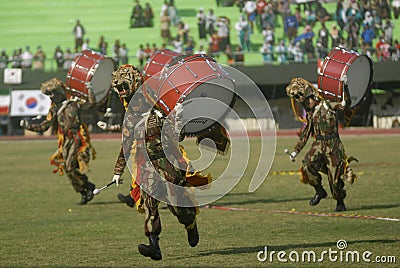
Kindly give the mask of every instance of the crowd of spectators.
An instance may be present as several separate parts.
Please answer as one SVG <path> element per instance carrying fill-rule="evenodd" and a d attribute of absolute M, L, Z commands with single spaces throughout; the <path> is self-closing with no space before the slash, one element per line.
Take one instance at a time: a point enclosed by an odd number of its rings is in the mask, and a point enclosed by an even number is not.
<path fill-rule="evenodd" d="M 207 53 L 215 57 L 226 56 L 227 64 L 243 64 L 246 53 L 260 53 L 260 59 L 264 64 L 302 62 L 324 58 L 334 46 L 340 46 L 367 54 L 379 61 L 398 61 L 400 56 L 400 46 L 394 30 L 395 26 L 392 19 L 400 19 L 400 0 L 337 0 L 335 12 L 328 12 L 324 1 L 302 1 L 298 4 L 293 0 L 237 0 L 233 2 L 238 9 L 237 21 L 227 16 L 215 15 L 214 8 L 198 8 L 196 16 L 197 25 L 189 25 L 179 15 L 179 9 L 172 0 L 163 1 L 160 14 L 154 14 L 149 2 L 143 5 L 137 0 L 134 5 L 130 19 L 129 27 L 154 27 L 154 19 L 159 19 L 161 44 L 140 43 L 135 54 L 130 55 L 126 44 L 117 39 L 110 47 L 104 36 L 100 36 L 97 45 L 91 46 L 89 38 L 84 38 L 85 30 L 78 19 L 73 31 L 76 37 L 75 49 L 56 47 L 53 56 L 57 68 L 68 68 L 76 54 L 82 49 L 90 48 L 113 58 L 117 65 L 129 63 L 138 64 L 141 68 L 155 50 L 168 47 L 180 53 L 190 54 L 197 53 Z M 33 54 L 28 46 L 24 51 L 20 48 L 13 51 L 11 56 L 3 49 L 0 58 L 0 67 L 43 69 L 47 58 L 40 45 Z M 253 44 L 252 35 L 257 31 L 262 35 L 263 41 L 262 46 Z M 232 31 L 236 31 L 238 39 L 232 42 Z M 283 31 L 283 36 L 277 36 L 276 32 L 280 26 Z M 197 36 L 192 35 L 191 27 L 197 27 Z"/>

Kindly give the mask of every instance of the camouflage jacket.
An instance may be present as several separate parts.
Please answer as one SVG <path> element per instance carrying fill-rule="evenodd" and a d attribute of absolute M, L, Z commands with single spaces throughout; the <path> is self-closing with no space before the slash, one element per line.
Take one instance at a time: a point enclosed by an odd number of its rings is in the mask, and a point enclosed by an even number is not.
<path fill-rule="evenodd" d="M 57 123 L 58 129 L 62 131 L 63 135 L 70 137 L 76 134 L 79 130 L 82 123 L 81 121 L 79 109 L 77 102 L 69 100 L 66 100 L 57 106 L 54 102 L 51 106 L 45 120 L 38 124 L 36 124 L 29 122 L 26 128 L 29 130 L 37 132 L 43 132 L 50 128 L 54 124 L 52 123 Z"/>
<path fill-rule="evenodd" d="M 299 152 L 303 149 L 311 135 L 317 140 L 323 143 L 329 142 L 330 143 L 334 141 L 339 141 L 338 123 L 337 121 L 336 112 L 332 109 L 329 101 L 324 100 L 317 104 L 315 108 L 307 112 L 306 116 L 307 120 L 306 125 L 302 128 L 300 133 L 299 138 L 295 147 L 295 151 Z"/>

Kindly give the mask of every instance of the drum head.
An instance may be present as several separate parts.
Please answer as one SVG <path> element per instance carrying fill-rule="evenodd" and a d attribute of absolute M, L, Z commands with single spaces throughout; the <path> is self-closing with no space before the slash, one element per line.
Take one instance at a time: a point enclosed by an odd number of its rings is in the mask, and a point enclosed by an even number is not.
<path fill-rule="evenodd" d="M 115 65 L 114 61 L 110 58 L 106 57 L 99 63 L 95 71 L 91 81 L 94 96 L 97 103 L 102 101 L 108 94 L 110 90 L 111 87 L 112 73 L 115 69 Z"/>
<path fill-rule="evenodd" d="M 361 55 L 351 64 L 347 73 L 347 79 L 348 83 L 349 93 L 351 97 L 351 107 L 355 106 L 362 100 L 364 96 L 367 91 L 372 79 L 372 63 L 370 59 L 365 55 Z"/>
<path fill-rule="evenodd" d="M 229 112 L 228 108 L 233 106 L 235 99 L 235 95 L 233 91 L 234 85 L 234 81 L 228 78 L 219 77 L 207 81 L 196 87 L 197 88 L 189 93 L 182 103 L 183 107 L 183 121 L 187 122 L 183 129 L 183 133 L 190 135 L 199 134 L 212 128 L 214 124 L 225 116 Z"/>

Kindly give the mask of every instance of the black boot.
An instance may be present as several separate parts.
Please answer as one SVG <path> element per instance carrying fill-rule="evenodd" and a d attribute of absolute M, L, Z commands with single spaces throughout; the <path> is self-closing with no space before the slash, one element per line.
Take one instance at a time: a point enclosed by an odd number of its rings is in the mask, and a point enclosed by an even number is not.
<path fill-rule="evenodd" d="M 154 260 L 161 260 L 162 258 L 161 250 L 160 249 L 159 244 L 159 240 L 158 236 L 154 234 L 150 234 L 149 239 L 149 245 L 141 244 L 138 245 L 138 249 L 141 254 L 146 257 L 149 257 Z"/>
<path fill-rule="evenodd" d="M 339 212 L 346 211 L 346 207 L 343 200 L 338 200 L 337 203 L 337 205 L 335 209 L 335 212 Z"/>
<path fill-rule="evenodd" d="M 194 227 L 192 228 L 186 228 L 187 232 L 188 241 L 190 246 L 193 247 L 194 247 L 198 244 L 199 240 L 199 235 L 196 222 L 195 224 L 194 222 Z"/>
<path fill-rule="evenodd" d="M 95 185 L 93 183 L 89 182 L 88 181 L 85 185 L 85 189 L 84 190 L 80 192 L 82 196 L 81 201 L 77 204 L 81 205 L 85 205 L 86 204 L 93 199 L 94 195 L 93 192 L 95 188 Z"/>
<path fill-rule="evenodd" d="M 120 193 L 116 196 L 118 196 L 118 199 L 122 202 L 126 204 L 130 207 L 134 207 L 135 205 L 135 203 L 130 194 L 126 195 L 126 196 Z"/>
<path fill-rule="evenodd" d="M 322 186 L 323 185 L 321 185 L 314 186 L 316 192 L 315 196 L 311 199 L 309 203 L 311 206 L 315 206 L 315 205 L 319 204 L 320 200 L 327 197 L 327 193 L 326 192 Z"/>

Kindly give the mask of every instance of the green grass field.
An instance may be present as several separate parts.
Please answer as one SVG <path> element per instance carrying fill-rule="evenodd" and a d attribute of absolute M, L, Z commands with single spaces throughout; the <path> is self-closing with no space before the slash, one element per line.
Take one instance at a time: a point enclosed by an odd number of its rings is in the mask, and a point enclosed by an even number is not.
<path fill-rule="evenodd" d="M 109 1 L 105 0 L 83 1 L 60 0 L 56 1 L 42 0 L 29 1 L 25 0 L 17 1 L 2 1 L 0 31 L 2 35 L 0 42 L 0 49 L 5 49 L 10 56 L 13 50 L 29 45 L 33 53 L 37 46 L 42 46 L 46 54 L 48 61 L 46 69 L 55 69 L 55 63 L 52 59 L 55 48 L 59 45 L 64 51 L 67 47 L 74 48 L 74 40 L 71 30 L 79 17 L 87 32 L 85 38 L 90 38 L 90 46 L 97 49 L 100 36 L 103 35 L 108 43 L 108 49 L 110 56 L 113 43 L 116 39 L 120 39 L 121 43 L 126 43 L 129 50 L 130 57 L 134 57 L 140 44 L 155 43 L 160 47 L 163 42 L 160 36 L 160 26 L 159 17 L 162 1 L 158 0 L 141 1 L 142 5 L 146 2 L 150 3 L 153 8 L 155 16 L 153 28 L 141 28 L 129 29 L 129 20 L 134 1 L 130 0 L 119 0 Z M 178 14 L 190 27 L 190 34 L 197 42 L 196 50 L 199 46 L 196 12 L 202 6 L 206 11 L 210 8 L 214 9 L 216 16 L 225 16 L 231 19 L 231 41 L 234 46 L 238 44 L 238 37 L 234 26 L 239 18 L 239 10 L 237 6 L 227 7 L 217 7 L 214 0 L 191 1 L 187 0 L 178 0 L 174 2 L 178 9 Z M 256 30 L 251 36 L 253 53 L 246 53 L 245 63 L 251 65 L 262 65 L 262 56 L 258 52 L 263 42 L 263 35 Z M 274 32 L 277 42 L 284 37 L 283 33 L 282 18 L 278 16 L 278 25 Z M 330 13 L 334 13 L 336 6 L 335 2 L 323 3 Z M 400 26 L 400 20 L 392 20 L 396 24 L 394 38 L 398 38 L 398 33 Z M 325 24 L 329 30 L 335 22 L 331 20 Z M 221 56 L 217 59 L 222 63 L 226 63 L 226 56 Z M 317 23 L 313 32 L 317 34 L 321 24 Z M 171 27 L 172 35 L 175 36 L 177 31 L 175 27 Z M 304 26 L 299 28 L 299 34 L 303 32 Z M 136 59 L 129 63 L 138 64 Z M 297 5 L 292 5 L 293 10 Z"/>
<path fill-rule="evenodd" d="M 398 267 L 400 260 L 400 222 L 364 218 L 368 215 L 400 219 L 399 185 L 400 145 L 399 136 L 344 136 L 343 140 L 348 154 L 357 157 L 360 162 L 352 165 L 359 178 L 355 184 L 346 186 L 348 194 L 346 201 L 348 211 L 332 217 L 320 217 L 302 214 L 306 212 L 332 214 L 336 203 L 330 195 L 315 207 L 310 207 L 307 202 L 314 194 L 312 188 L 299 182 L 298 169 L 303 153 L 299 155 L 299 160 L 293 164 L 283 152 L 283 148 L 291 148 L 295 142 L 295 137 L 279 137 L 277 141 L 276 154 L 271 170 L 262 186 L 254 193 L 247 192 L 250 174 L 247 170 L 244 178 L 229 194 L 209 205 L 242 210 L 223 210 L 202 208 L 198 218 L 200 241 L 196 248 L 191 248 L 187 243 L 185 230 L 167 209 L 160 209 L 163 228 L 160 238 L 163 260 L 157 263 L 139 255 L 136 245 L 148 242 L 143 233 L 143 216 L 118 201 L 116 196 L 119 191 L 127 194 L 129 177 L 127 171 L 124 175 L 126 183 L 117 188 L 113 186 L 105 190 L 86 206 L 78 206 L 79 195 L 74 192 L 66 177 L 52 174 L 53 167 L 49 165 L 49 157 L 56 149 L 56 140 L 38 140 L 0 141 L 1 162 L 0 169 L 1 184 L 0 193 L 0 267 L 231 267 L 275 267 L 279 265 L 297 267 Z M 269 251 L 284 251 L 288 254 L 294 251 L 300 253 L 314 251 L 318 258 L 323 251 L 338 250 L 336 243 L 342 239 L 347 240 L 347 249 L 340 252 L 360 252 L 371 251 L 371 261 L 377 256 L 395 256 L 397 264 L 385 264 L 337 261 L 331 262 L 326 254 L 324 261 L 318 263 L 304 262 L 295 263 L 289 260 L 286 264 L 279 263 L 275 252 L 272 262 L 259 262 L 256 254 L 267 246 Z M 107 184 L 111 179 L 114 166 L 121 140 L 93 140 L 97 153 L 97 159 L 91 162 L 90 178 L 100 187 Z M 215 163 L 205 171 L 217 175 L 226 160 L 219 155 Z M 198 153 L 193 139 L 183 142 L 190 155 L 197 157 Z M 256 160 L 253 153 L 249 165 L 250 171 Z M 252 145 L 258 148 L 257 139 L 253 139 Z M 328 188 L 325 176 L 324 185 Z"/>

